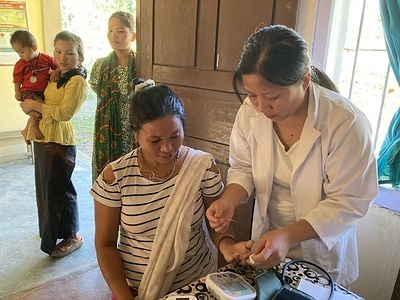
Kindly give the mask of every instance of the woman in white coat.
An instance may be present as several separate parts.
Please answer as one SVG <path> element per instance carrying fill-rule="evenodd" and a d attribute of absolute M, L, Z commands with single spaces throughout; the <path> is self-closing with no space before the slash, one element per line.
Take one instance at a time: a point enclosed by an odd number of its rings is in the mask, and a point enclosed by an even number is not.
<path fill-rule="evenodd" d="M 286 256 L 315 262 L 325 268 L 340 285 L 347 286 L 358 277 L 358 256 L 356 234 L 356 221 L 366 214 L 378 191 L 376 165 L 371 137 L 370 124 L 360 109 L 336 92 L 333 84 L 325 73 L 312 67 L 306 43 L 294 30 L 281 25 L 275 25 L 263 28 L 251 35 L 245 44 L 234 78 L 234 88 L 243 105 L 239 109 L 231 134 L 230 147 L 230 166 L 226 189 L 222 197 L 211 205 L 206 214 L 215 232 L 224 232 L 233 216 L 235 208 L 255 190 L 256 200 L 251 237 L 255 242 L 252 256 L 247 262 L 256 267 L 268 268 L 278 265 Z M 238 84 L 242 85 L 247 95 L 246 99 L 241 99 Z"/>

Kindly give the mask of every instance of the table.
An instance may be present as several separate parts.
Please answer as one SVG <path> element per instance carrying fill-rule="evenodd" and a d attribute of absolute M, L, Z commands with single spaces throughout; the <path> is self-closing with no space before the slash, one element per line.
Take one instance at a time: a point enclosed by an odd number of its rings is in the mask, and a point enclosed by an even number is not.
<path fill-rule="evenodd" d="M 315 284 L 319 284 L 325 286 L 328 284 L 328 280 L 324 276 L 317 273 L 305 265 L 293 265 L 287 272 L 288 280 L 291 285 L 296 288 L 302 279 L 308 280 Z M 205 281 L 205 276 L 169 294 L 161 299 L 167 299 L 171 296 L 180 296 L 182 297 L 191 295 L 200 300 L 212 300 L 217 299 L 208 290 Z M 230 271 L 238 274 L 250 284 L 254 287 L 254 267 L 229 264 L 217 270 L 217 272 L 221 272 Z M 361 300 L 363 299 L 350 291 L 336 284 L 335 285 L 335 292 L 341 293 L 347 297 L 346 299 L 354 299 Z M 274 268 L 280 272 L 286 263 L 292 259 L 286 257 L 285 260 L 278 266 Z"/>

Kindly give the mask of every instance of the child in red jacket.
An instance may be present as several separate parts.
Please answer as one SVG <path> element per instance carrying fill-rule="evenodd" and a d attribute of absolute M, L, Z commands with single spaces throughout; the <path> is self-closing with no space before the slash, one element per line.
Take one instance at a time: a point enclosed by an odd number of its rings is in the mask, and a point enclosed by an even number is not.
<path fill-rule="evenodd" d="M 26 99 L 32 99 L 43 102 L 44 98 L 44 94 L 43 93 L 50 79 L 52 71 L 57 70 L 57 65 L 53 57 L 39 52 L 37 42 L 34 36 L 28 30 L 16 30 L 12 35 L 10 39 L 10 43 L 12 47 L 18 54 L 20 58 L 14 66 L 13 77 L 15 96 L 16 100 L 23 102 Z M 45 138 L 39 128 L 40 114 L 30 116 L 25 128 L 21 132 L 27 144 L 31 143 L 26 138 L 27 131 L 29 126 L 32 133 L 38 141 Z"/>

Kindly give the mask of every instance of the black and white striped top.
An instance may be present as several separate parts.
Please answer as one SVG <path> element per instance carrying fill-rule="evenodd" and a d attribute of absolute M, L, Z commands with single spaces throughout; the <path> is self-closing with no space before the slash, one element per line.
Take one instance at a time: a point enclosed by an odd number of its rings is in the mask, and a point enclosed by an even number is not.
<path fill-rule="evenodd" d="M 171 193 L 176 181 L 177 175 L 163 182 L 152 182 L 143 177 L 140 173 L 137 157 L 137 150 L 134 151 L 111 163 L 116 180 L 111 184 L 107 184 L 100 175 L 91 189 L 90 193 L 96 201 L 111 207 L 121 207 L 120 234 L 118 248 L 123 261 L 128 284 L 134 288 L 138 288 L 149 259 L 152 246 L 161 213 Z M 215 270 L 216 265 L 206 238 L 203 228 L 203 222 L 205 211 L 202 196 L 213 197 L 217 196 L 222 192 L 223 186 L 220 175 L 210 171 L 212 159 L 204 173 L 203 178 L 199 187 L 191 187 L 199 189 L 195 201 L 195 209 L 191 225 L 192 231 L 185 259 L 172 286 L 171 291 L 187 284 Z M 191 149 L 188 151 L 199 151 Z"/>

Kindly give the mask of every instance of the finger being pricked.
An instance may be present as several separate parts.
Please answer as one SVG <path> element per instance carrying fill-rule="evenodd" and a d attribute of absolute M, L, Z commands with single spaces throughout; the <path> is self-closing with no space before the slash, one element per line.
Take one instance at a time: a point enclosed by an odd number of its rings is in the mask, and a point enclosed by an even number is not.
<path fill-rule="evenodd" d="M 237 264 L 246 265 L 249 257 L 249 255 L 245 255 L 235 254 L 234 256 L 228 257 L 226 261 L 229 263 L 233 264 Z"/>
<path fill-rule="evenodd" d="M 268 269 L 276 266 L 280 264 L 281 260 L 280 261 L 279 257 L 275 257 L 266 251 L 264 253 L 263 251 L 257 254 L 252 253 L 247 261 L 247 264 L 257 268 L 261 268 Z"/>

